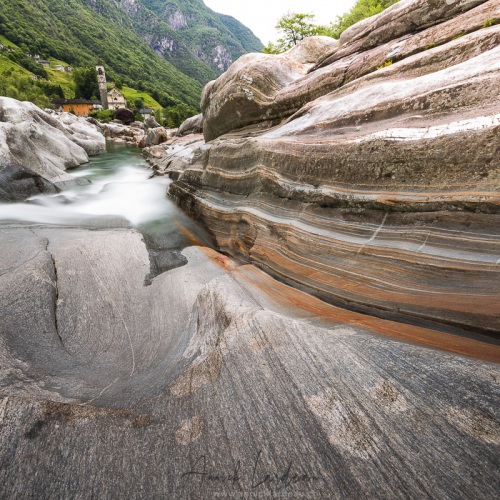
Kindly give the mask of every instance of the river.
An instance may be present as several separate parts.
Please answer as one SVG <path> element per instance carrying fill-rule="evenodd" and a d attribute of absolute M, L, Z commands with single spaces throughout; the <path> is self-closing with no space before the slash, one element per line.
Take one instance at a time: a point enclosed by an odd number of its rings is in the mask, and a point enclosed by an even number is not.
<path fill-rule="evenodd" d="M 202 229 L 182 212 L 166 195 L 170 180 L 164 177 L 151 177 L 152 172 L 148 167 L 138 148 L 118 143 L 108 142 L 107 153 L 91 158 L 89 162 L 69 171 L 72 175 L 89 179 L 91 184 L 75 187 L 57 194 L 35 196 L 22 203 L 0 204 L 0 224 L 23 222 L 48 225 L 94 228 L 133 227 L 143 232 L 161 232 L 165 233 L 178 232 L 179 226 L 204 238 Z"/>
<path fill-rule="evenodd" d="M 95 229 L 134 228 L 142 233 L 150 254 L 151 270 L 147 283 L 158 274 L 185 264 L 186 260 L 181 251 L 187 246 L 201 243 L 206 246 L 212 246 L 211 240 L 204 229 L 180 210 L 166 195 L 170 179 L 159 176 L 153 178 L 139 148 L 123 144 L 108 142 L 107 153 L 91 158 L 89 162 L 69 171 L 72 175 L 89 179 L 92 183 L 66 190 L 56 194 L 34 196 L 22 203 L 0 204 L 0 227 L 12 224 L 86 228 Z"/>

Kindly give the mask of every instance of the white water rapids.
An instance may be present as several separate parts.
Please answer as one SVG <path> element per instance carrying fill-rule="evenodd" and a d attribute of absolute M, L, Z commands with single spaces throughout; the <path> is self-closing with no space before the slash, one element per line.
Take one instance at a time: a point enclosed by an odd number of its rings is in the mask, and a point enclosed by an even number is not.
<path fill-rule="evenodd" d="M 22 203 L 0 204 L 0 223 L 22 222 L 57 225 L 87 226 L 101 225 L 104 221 L 107 226 L 122 225 L 131 225 L 135 227 L 160 221 L 164 223 L 174 222 L 180 218 L 186 223 L 186 218 L 173 202 L 167 198 L 166 193 L 170 181 L 163 177 L 149 178 L 151 173 L 137 149 L 118 144 L 110 143 L 108 147 L 108 153 L 91 159 L 89 163 L 70 171 L 71 175 L 89 178 L 92 183 L 87 185 L 74 187 L 57 194 L 35 196 Z"/>

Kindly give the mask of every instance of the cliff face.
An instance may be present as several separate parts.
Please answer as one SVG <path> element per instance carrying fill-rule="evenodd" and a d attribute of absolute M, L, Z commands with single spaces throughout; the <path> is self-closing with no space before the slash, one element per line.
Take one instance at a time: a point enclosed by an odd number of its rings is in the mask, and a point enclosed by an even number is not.
<path fill-rule="evenodd" d="M 204 133 L 207 144 L 193 152 L 188 161 L 174 162 L 178 179 L 169 192 L 183 208 L 205 223 L 222 251 L 255 264 L 284 281 L 333 303 L 380 316 L 412 322 L 429 321 L 493 334 L 500 332 L 500 192 L 500 48 L 499 3 L 495 1 L 444 2 L 416 0 L 403 0 L 383 12 L 348 29 L 338 44 L 321 39 L 308 41 L 284 55 L 247 55 L 205 88 L 202 101 Z M 165 158 L 157 163 L 168 172 L 170 162 Z"/>
<path fill-rule="evenodd" d="M 204 83 L 226 71 L 237 58 L 251 51 L 261 51 L 262 44 L 249 29 L 233 18 L 216 13 L 207 7 L 202 0 L 115 0 L 131 18 L 136 30 L 157 54 L 169 61 L 181 71 Z"/>

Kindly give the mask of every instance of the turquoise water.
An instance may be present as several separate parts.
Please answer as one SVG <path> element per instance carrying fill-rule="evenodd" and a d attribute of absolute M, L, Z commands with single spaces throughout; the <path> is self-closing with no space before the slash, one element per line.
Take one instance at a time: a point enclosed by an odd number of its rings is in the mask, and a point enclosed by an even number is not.
<path fill-rule="evenodd" d="M 203 241 L 207 242 L 206 236 L 200 226 L 184 214 L 166 195 L 170 181 L 164 177 L 150 178 L 152 172 L 148 167 L 138 148 L 116 143 L 108 143 L 108 153 L 91 158 L 90 162 L 68 172 L 73 175 L 89 179 L 91 184 L 76 187 L 54 195 L 37 195 L 22 203 L 0 204 L 0 224 L 17 222 L 46 225 L 99 228 L 126 227 L 133 227 L 143 231 L 158 233 L 169 233 L 176 232 L 185 234 L 184 228 Z"/>

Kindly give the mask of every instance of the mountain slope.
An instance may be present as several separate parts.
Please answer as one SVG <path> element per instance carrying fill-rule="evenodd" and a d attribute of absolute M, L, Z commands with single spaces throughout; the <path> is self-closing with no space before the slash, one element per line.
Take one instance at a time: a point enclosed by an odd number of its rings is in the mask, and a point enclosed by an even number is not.
<path fill-rule="evenodd" d="M 249 29 L 232 17 L 219 14 L 206 7 L 202 0 L 115 0 L 130 16 L 138 33 L 155 51 L 182 71 L 203 83 L 221 74 L 239 57 L 245 53 L 262 50 L 262 44 Z"/>
<path fill-rule="evenodd" d="M 261 44 L 251 31 L 233 18 L 217 14 L 206 7 L 201 0 L 172 1 L 158 0 L 38 0 L 34 2 L 26 0 L 0 0 L 0 34 L 31 52 L 65 61 L 73 66 L 93 66 L 99 59 L 105 64 L 110 81 L 118 78 L 133 88 L 139 80 L 155 92 L 155 98 L 166 107 L 181 102 L 197 108 L 203 84 L 214 78 L 228 67 L 234 59 L 251 50 L 260 50 Z"/>
<path fill-rule="evenodd" d="M 140 38 L 135 32 L 131 20 L 124 11 L 111 0 L 89 0 L 99 11 L 93 10 L 91 5 L 84 0 L 39 0 L 35 3 L 24 0 L 0 0 L 0 32 L 16 44 L 24 44 L 31 51 L 66 61 L 73 66 L 94 65 L 99 58 L 106 66 L 111 79 L 119 77 L 126 83 L 133 83 L 139 80 L 150 82 L 173 104 L 183 102 L 198 107 L 201 88 L 200 83 L 182 73 L 166 61 L 158 57 Z"/>

